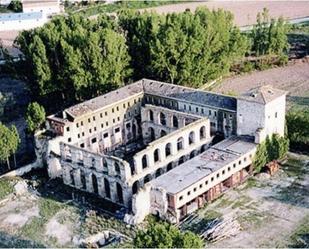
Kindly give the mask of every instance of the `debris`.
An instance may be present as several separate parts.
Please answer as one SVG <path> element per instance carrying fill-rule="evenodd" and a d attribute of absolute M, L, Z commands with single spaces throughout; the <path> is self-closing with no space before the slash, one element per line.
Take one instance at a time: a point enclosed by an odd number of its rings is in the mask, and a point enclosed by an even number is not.
<path fill-rule="evenodd" d="M 226 238 L 234 236 L 240 232 L 241 228 L 241 227 L 239 223 L 236 218 L 230 218 L 225 217 L 221 218 L 217 218 L 207 224 L 207 226 L 205 230 L 201 235 L 201 237 L 207 240 L 212 242 L 216 242 Z"/>
<path fill-rule="evenodd" d="M 28 186 L 26 182 L 24 181 L 19 181 L 15 184 L 14 189 L 14 191 L 17 196 L 23 195 L 24 194 L 28 192 Z"/>

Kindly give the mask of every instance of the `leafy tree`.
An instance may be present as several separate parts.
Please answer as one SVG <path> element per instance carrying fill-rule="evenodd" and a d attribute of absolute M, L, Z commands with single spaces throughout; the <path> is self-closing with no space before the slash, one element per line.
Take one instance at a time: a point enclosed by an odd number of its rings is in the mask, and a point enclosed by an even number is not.
<path fill-rule="evenodd" d="M 287 126 L 287 130 L 289 141 L 290 139 L 291 146 L 299 150 L 308 151 L 309 149 L 309 128 L 308 130 L 309 124 L 309 111 L 307 110 L 292 110 L 287 113 L 286 118 Z"/>
<path fill-rule="evenodd" d="M 289 25 L 286 23 L 282 17 L 278 18 L 277 20 L 269 17 L 269 12 L 265 7 L 262 13 L 258 13 L 257 18 L 257 24 L 253 28 L 250 35 L 252 39 L 252 49 L 258 56 L 263 55 L 273 54 L 281 56 L 287 53 L 289 46 L 287 35 L 289 29 Z"/>
<path fill-rule="evenodd" d="M 96 20 L 89 20 L 79 15 L 72 15 L 68 17 L 57 17 L 42 27 L 34 30 L 26 31 L 21 32 L 14 44 L 25 54 L 23 59 L 19 65 L 19 71 L 29 83 L 33 96 L 38 100 L 47 99 L 60 105 L 64 103 L 68 105 L 80 101 L 99 95 L 123 85 L 123 82 L 131 75 L 131 69 L 129 68 L 130 58 L 128 53 L 124 35 L 116 31 L 117 24 L 106 16 L 102 16 Z"/>
<path fill-rule="evenodd" d="M 268 161 L 268 157 L 266 145 L 266 141 L 261 142 L 263 143 L 258 144 L 256 152 L 253 160 L 253 164 L 256 172 L 260 172 L 263 167 L 265 166 Z"/>
<path fill-rule="evenodd" d="M 22 4 L 20 0 L 12 0 L 8 6 L 8 10 L 9 9 L 15 12 L 22 12 Z"/>
<path fill-rule="evenodd" d="M 33 102 L 28 105 L 26 113 L 26 121 L 30 132 L 33 132 L 39 128 L 44 123 L 46 116 L 45 112 L 44 107 L 40 105 L 36 102 Z"/>
<path fill-rule="evenodd" d="M 203 242 L 200 237 L 191 232 L 182 232 L 178 229 L 170 224 L 164 223 L 151 223 L 146 231 L 140 230 L 138 231 L 136 236 L 134 239 L 134 246 L 138 248 L 203 248 Z"/>
<path fill-rule="evenodd" d="M 143 77 L 149 77 L 183 85 L 198 86 L 206 81 L 217 77 L 229 71 L 231 63 L 237 58 L 244 55 L 247 50 L 248 45 L 246 37 L 240 33 L 239 29 L 234 26 L 232 14 L 223 10 L 211 11 L 205 8 L 199 8 L 193 14 L 189 11 L 182 13 L 175 13 L 162 16 L 152 13 L 142 13 L 130 11 L 124 11 L 120 13 L 119 18 L 120 25 L 126 34 L 129 51 L 132 58 L 131 65 L 134 71 L 134 77 L 138 78 Z"/>
<path fill-rule="evenodd" d="M 257 146 L 257 150 L 254 158 L 253 163 L 257 172 L 260 172 L 263 167 L 269 162 L 275 160 L 281 159 L 285 156 L 288 151 L 289 147 L 289 139 L 285 137 L 281 136 L 277 134 L 272 134 L 271 139 L 268 135 L 265 140 Z"/>
<path fill-rule="evenodd" d="M 18 132 L 15 126 L 11 126 L 11 128 L 9 128 L 4 125 L 0 122 L 0 161 L 6 161 L 8 167 L 10 170 L 10 166 L 9 157 L 12 155 L 16 153 L 20 140 Z M 14 156 L 15 165 L 16 167 L 16 161 Z"/>

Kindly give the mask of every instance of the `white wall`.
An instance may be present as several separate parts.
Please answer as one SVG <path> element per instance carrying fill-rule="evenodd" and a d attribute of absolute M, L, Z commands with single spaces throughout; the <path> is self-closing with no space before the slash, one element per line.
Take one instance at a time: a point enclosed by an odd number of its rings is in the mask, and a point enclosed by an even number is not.
<path fill-rule="evenodd" d="M 257 129 L 265 127 L 265 105 L 254 102 L 238 99 L 237 102 L 237 135 L 246 135 L 255 136 L 255 133 Z"/>
<path fill-rule="evenodd" d="M 19 30 L 27 30 L 42 26 L 47 22 L 47 18 L 45 17 L 39 19 L 21 20 L 16 20 L 4 21 L 0 22 L 0 31 Z"/>
<path fill-rule="evenodd" d="M 285 113 L 286 99 L 285 95 L 274 100 L 266 105 L 265 112 L 265 127 L 266 135 L 267 135 L 271 136 L 274 132 L 282 136 L 284 136 L 285 121 Z"/>

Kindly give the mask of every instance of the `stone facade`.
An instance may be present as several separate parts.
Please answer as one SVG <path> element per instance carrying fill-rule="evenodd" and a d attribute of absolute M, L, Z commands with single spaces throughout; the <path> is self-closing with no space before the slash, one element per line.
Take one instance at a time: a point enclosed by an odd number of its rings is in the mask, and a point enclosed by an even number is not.
<path fill-rule="evenodd" d="M 126 208 L 128 215 L 125 219 L 133 223 L 140 222 L 146 214 L 153 213 L 175 222 L 221 193 L 224 186 L 232 186 L 241 181 L 237 174 L 252 164 L 246 152 L 253 156 L 255 148 L 254 140 L 262 141 L 265 134 L 279 133 L 281 136 L 284 128 L 285 93 L 274 89 L 267 89 L 263 96 L 256 99 L 246 96 L 237 98 L 144 79 L 112 92 L 71 107 L 58 114 L 52 115 L 47 118 L 47 127 L 56 137 L 49 140 L 47 156 L 50 177 L 61 176 L 64 183 L 78 189 L 92 193 Z M 152 184 L 181 169 L 181 165 L 190 164 L 208 153 L 213 148 L 213 140 L 217 135 L 229 139 L 238 135 L 243 136 L 249 136 L 254 146 L 248 151 L 232 152 L 238 157 L 234 160 L 242 160 L 245 156 L 246 160 L 240 168 L 228 170 L 230 166 L 227 162 L 222 164 L 219 170 L 226 166 L 226 174 L 212 182 L 212 175 L 218 172 L 210 172 L 200 181 L 210 178 L 208 186 L 198 187 L 203 183 L 197 180 L 198 190 L 188 198 L 184 198 L 187 188 L 176 194 L 172 194 L 168 188 Z M 274 96 L 268 97 L 269 91 L 273 91 Z M 203 164 L 201 160 L 196 162 Z"/>

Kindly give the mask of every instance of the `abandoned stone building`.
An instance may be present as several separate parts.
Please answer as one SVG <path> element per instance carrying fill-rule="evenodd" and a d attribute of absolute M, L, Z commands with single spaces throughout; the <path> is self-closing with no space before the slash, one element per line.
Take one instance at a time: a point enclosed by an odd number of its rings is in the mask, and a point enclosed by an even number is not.
<path fill-rule="evenodd" d="M 90 192 L 126 208 L 126 222 L 137 223 L 143 220 L 146 215 L 152 213 L 176 223 L 187 215 L 215 198 L 227 189 L 243 182 L 252 171 L 252 162 L 257 144 L 273 133 L 284 134 L 286 92 L 267 86 L 254 89 L 238 98 L 146 79 L 142 79 L 117 90 L 68 108 L 61 113 L 49 116 L 47 120 L 47 129 L 56 135 L 48 141 L 47 162 L 50 177 L 62 177 L 65 184 L 84 191 Z"/>

